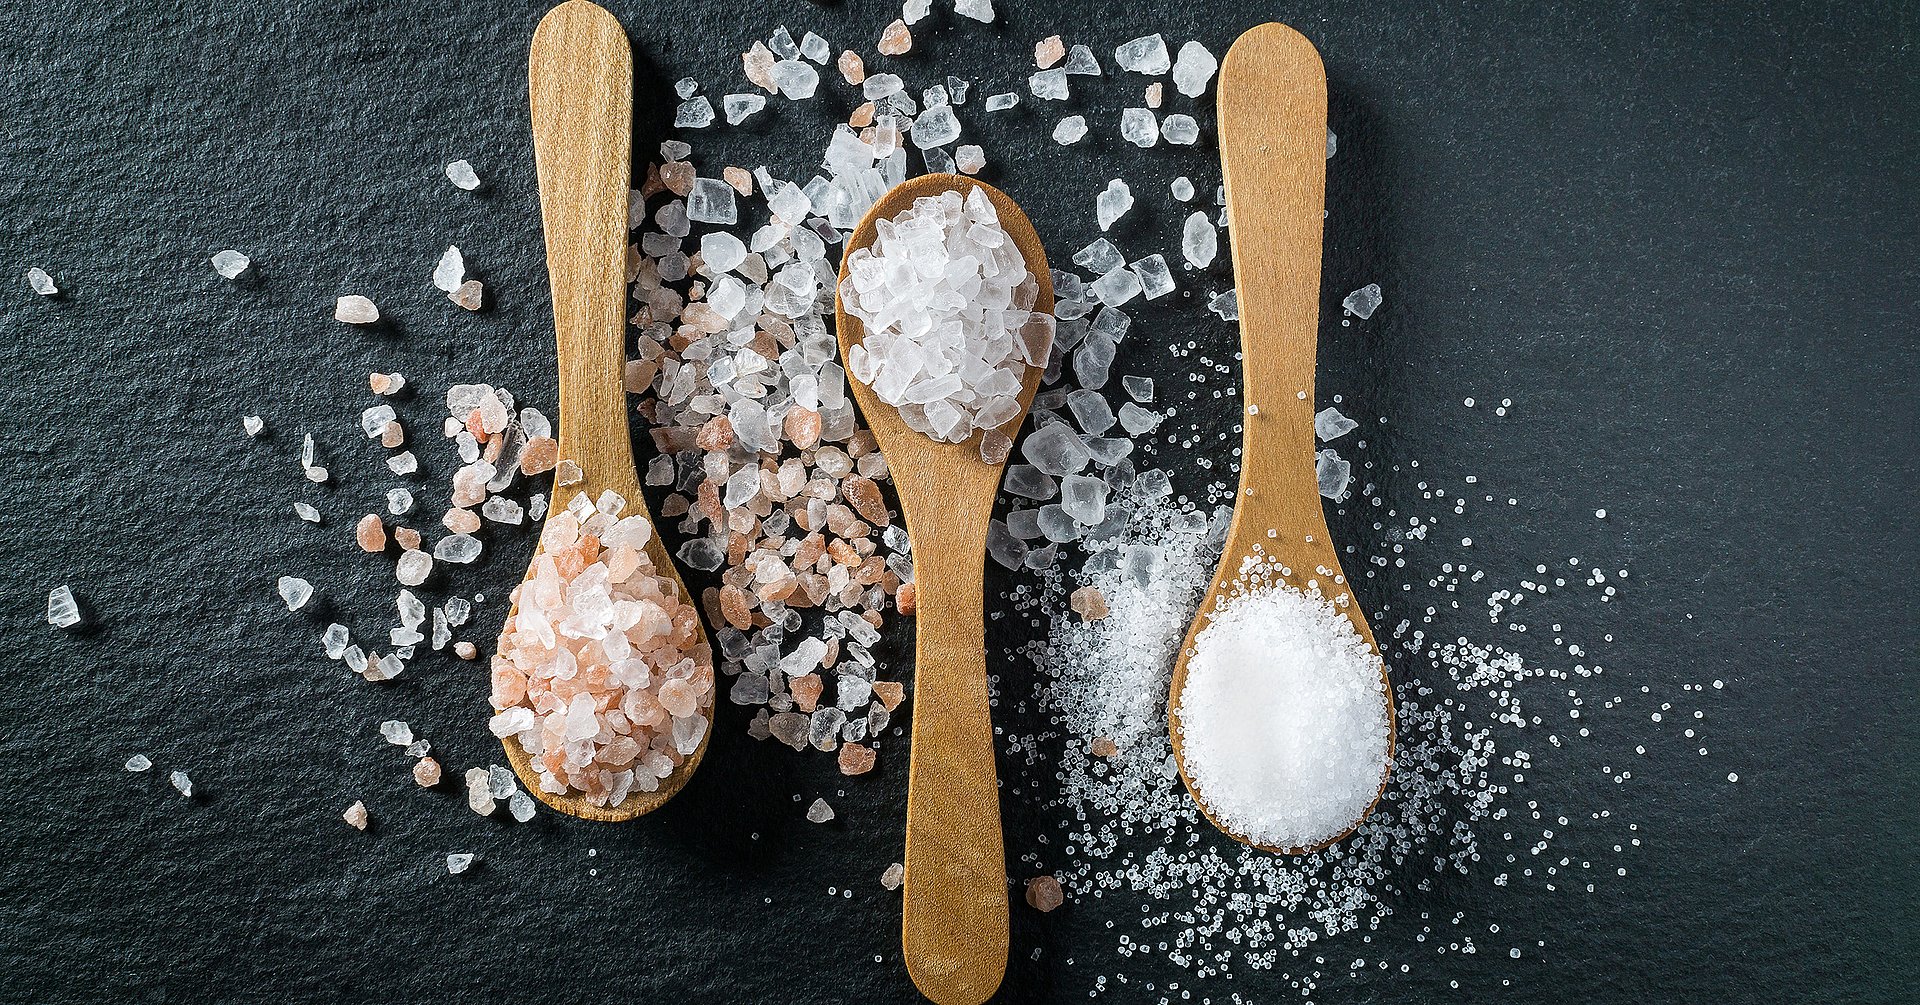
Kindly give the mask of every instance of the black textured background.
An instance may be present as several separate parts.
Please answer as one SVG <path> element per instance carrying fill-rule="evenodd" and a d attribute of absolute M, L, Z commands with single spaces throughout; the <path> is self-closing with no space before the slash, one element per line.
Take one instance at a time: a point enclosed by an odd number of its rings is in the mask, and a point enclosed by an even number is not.
<path fill-rule="evenodd" d="M 899 853 L 906 758 L 894 740 L 874 776 L 845 784 L 829 763 L 746 740 L 732 708 L 696 781 L 661 813 L 627 827 L 482 819 L 414 785 L 375 724 L 404 717 L 456 768 L 498 758 L 477 714 L 478 670 L 429 659 L 387 688 L 346 679 L 272 595 L 273 576 L 293 570 L 375 615 L 384 601 L 342 594 L 385 579 L 339 538 L 385 487 L 352 424 L 371 368 L 403 370 L 435 395 L 450 380 L 492 380 L 550 407 L 553 376 L 523 74 L 537 3 L 187 5 L 17 1 L 0 6 L 0 334 L 0 598 L 0 999 L 12 1001 L 473 1000 L 904 1001 L 913 996 L 897 958 L 897 902 L 874 879 Z M 1370 280 L 1389 298 L 1363 333 L 1327 325 L 1321 386 L 1361 418 L 1391 417 L 1370 459 L 1487 480 L 1525 503 L 1478 528 L 1474 561 L 1511 570 L 1583 552 L 1633 567 L 1632 590 L 1585 631 L 1616 634 L 1607 662 L 1629 683 L 1730 682 L 1706 698 L 1714 757 L 1634 720 L 1662 745 L 1626 787 L 1579 763 L 1537 765 L 1519 798 L 1613 811 L 1638 822 L 1646 846 L 1591 896 L 1452 879 L 1404 910 L 1495 922 L 1532 953 L 1438 954 L 1397 935 L 1320 945 L 1323 1001 L 1472 1000 L 1911 1002 L 1915 972 L 1914 540 L 1915 304 L 1920 295 L 1920 81 L 1914 5 L 1666 5 L 1112 4 L 1007 4 L 991 29 L 936 14 L 912 58 L 989 67 L 975 97 L 1022 82 L 1032 41 L 1057 31 L 1100 52 L 1154 29 L 1214 48 L 1269 17 L 1300 26 L 1325 54 L 1341 151 L 1331 165 L 1325 306 Z M 1100 180 L 1124 172 L 1142 201 L 1121 234 L 1177 252 L 1166 179 L 1186 172 L 1211 191 L 1208 154 L 1120 147 L 1111 90 L 1073 154 L 1045 143 L 1030 100 L 1000 125 L 965 117 L 1059 259 L 1087 241 Z M 739 87 L 737 51 L 780 21 L 867 51 L 893 7 L 782 1 L 754 7 L 612 4 L 636 39 L 642 149 L 658 138 L 673 78 L 692 73 L 716 96 Z M 1200 983 L 1151 957 L 1114 964 L 1110 950 L 1138 907 L 1115 895 L 1041 917 L 1017 905 L 1008 1001 L 1082 999 L 1097 973 L 1126 970 L 1113 1001 L 1297 1000 L 1273 972 Z M 1182 364 L 1150 341 L 1192 338 L 1226 359 L 1233 333 L 1189 310 L 1130 340 L 1116 369 L 1174 381 Z M 424 281 L 447 243 L 459 243 L 497 302 L 478 316 L 452 310 Z M 778 111 L 700 144 L 797 173 L 819 148 L 782 149 Z M 45 591 L 66 581 L 88 606 L 92 627 L 68 634 L 43 623 Z M 311 490 L 292 460 L 302 427 L 321 433 L 337 482 Z M 331 322 L 334 297 L 367 292 L 393 320 L 374 332 Z M 503 599 L 529 548 L 514 538 L 478 574 Z M 1009 799 L 1009 857 L 1031 851 L 1040 813 Z M 205 259 L 229 246 L 255 257 L 243 283 L 219 280 Z M 466 156 L 490 183 L 477 197 L 448 186 L 441 166 Z M 447 474 L 419 397 L 406 404 L 435 481 Z M 49 269 L 66 295 L 42 301 L 16 278 L 31 264 Z M 1405 471 L 1379 479 L 1390 502 L 1427 513 Z M 1476 598 L 1439 631 L 1489 635 Z M 374 807 L 373 830 L 351 832 L 337 816 L 356 797 Z M 188 767 L 201 794 L 183 802 L 165 784 L 168 768 Z M 292 519 L 295 497 L 328 513 L 324 534 Z M 800 819 L 816 794 L 841 811 L 827 828 Z M 479 852 L 473 874 L 447 877 L 442 854 Z M 273 437 L 249 443 L 236 417 L 257 410 Z M 1353 957 L 1411 963 L 1344 979 Z M 147 776 L 119 769 L 135 750 L 159 762 Z M 498 627 L 499 606 L 483 607 L 473 638 Z"/>

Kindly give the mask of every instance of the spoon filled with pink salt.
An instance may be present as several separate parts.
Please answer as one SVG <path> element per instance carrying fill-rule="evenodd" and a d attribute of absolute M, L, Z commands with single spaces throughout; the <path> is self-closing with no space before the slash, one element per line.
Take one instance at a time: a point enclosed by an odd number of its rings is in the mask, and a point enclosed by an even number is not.
<path fill-rule="evenodd" d="M 615 822 L 648 813 L 680 791 L 700 762 L 710 733 L 715 691 L 712 650 L 696 610 L 647 514 L 631 452 L 622 371 L 625 355 L 625 261 L 631 153 L 632 59 L 626 33 L 610 13 L 584 0 L 568 0 L 545 15 L 534 35 L 529 69 L 533 133 L 558 347 L 559 433 L 552 506 L 526 579 L 517 589 L 491 665 L 491 731 L 502 740 L 513 768 L 533 795 L 562 813 Z"/>

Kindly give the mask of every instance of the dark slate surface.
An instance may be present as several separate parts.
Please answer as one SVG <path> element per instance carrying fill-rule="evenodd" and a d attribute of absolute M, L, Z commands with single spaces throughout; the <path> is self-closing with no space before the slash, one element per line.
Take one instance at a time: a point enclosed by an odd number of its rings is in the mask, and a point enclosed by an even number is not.
<path fill-rule="evenodd" d="M 381 487 L 351 425 L 369 368 L 399 369 L 428 383 L 490 378 L 550 405 L 552 380 L 539 226 L 525 116 L 524 58 L 538 5 L 354 3 L 195 7 L 49 0 L 0 10 L 6 141 L 0 148 L 0 272 L 48 267 L 67 294 L 44 302 L 10 277 L 0 298 L 0 384 L 12 430 L 0 443 L 0 580 L 10 657 L 0 676 L 0 999 L 15 1001 L 499 1000 L 528 989 L 563 1002 L 630 994 L 750 1002 L 906 1001 L 895 900 L 874 882 L 901 844 L 905 749 L 893 741 L 875 777 L 844 784 L 828 762 L 749 742 L 733 708 L 697 781 L 662 813 L 629 827 L 487 821 L 413 785 L 376 723 L 405 717 L 457 768 L 498 756 L 476 717 L 477 670 L 430 660 L 383 689 L 345 679 L 271 596 L 274 574 L 299 569 L 371 619 L 381 567 L 338 544 Z M 1034 39 L 1058 31 L 1099 51 L 1152 29 L 1214 47 L 1268 16 L 1300 25 L 1325 52 L 1341 149 L 1332 171 L 1325 302 L 1378 280 L 1389 302 L 1368 326 L 1323 338 L 1321 396 L 1344 391 L 1356 416 L 1392 418 L 1370 455 L 1380 467 L 1417 459 L 1438 477 L 1478 472 L 1526 504 L 1477 524 L 1476 562 L 1514 570 L 1555 555 L 1600 554 L 1636 570 L 1626 602 L 1567 616 L 1619 637 L 1609 660 L 1628 683 L 1730 682 L 1708 698 L 1711 759 L 1643 721 L 1619 722 L 1615 744 L 1658 738 L 1637 785 L 1616 786 L 1578 758 L 1537 765 L 1519 796 L 1637 820 L 1647 847 L 1591 895 L 1490 886 L 1484 870 L 1402 906 L 1549 944 L 1523 961 L 1436 953 L 1397 922 L 1373 943 L 1327 943 L 1321 1001 L 1429 1000 L 1450 990 L 1520 1002 L 1911 1000 L 1915 953 L 1913 513 L 1920 77 L 1911 4 L 1852 12 L 1791 3 L 1670 13 L 1640 6 L 1483 3 L 1463 12 L 1395 5 L 1170 5 L 1160 14 L 1070 0 L 1009 8 L 1000 27 L 921 26 L 921 49 L 957 61 L 970 46 L 1005 87 Z M 1109 89 L 1083 148 L 1011 149 L 1031 104 L 996 126 L 968 119 L 1059 258 L 1086 241 L 1097 181 L 1122 171 L 1147 195 L 1122 234 L 1173 249 L 1179 219 L 1158 187 L 1178 172 L 1214 184 L 1205 153 L 1120 149 Z M 1017 906 L 1009 1001 L 1082 999 L 1098 973 L 1128 972 L 1114 1001 L 1297 1000 L 1270 971 L 1207 984 L 1155 959 L 1112 959 L 1136 903 L 1112 896 L 1041 918 Z M 694 73 L 717 95 L 736 86 L 739 5 L 616 6 L 640 53 L 642 142 L 658 138 L 669 80 Z M 752 17 L 869 41 L 892 14 L 871 5 L 786 2 Z M 446 243 L 459 242 L 498 303 L 480 316 L 451 311 L 424 283 Z M 818 149 L 780 150 L 776 113 L 710 147 L 797 172 Z M 340 479 L 319 491 L 301 485 L 292 458 L 306 422 L 321 430 Z M 1226 359 L 1232 333 L 1189 310 L 1141 315 Z M 327 317 L 341 292 L 371 293 L 394 319 L 374 332 L 344 331 Z M 72 582 L 93 626 L 65 634 L 43 624 L 46 589 Z M 1136 339 L 1119 368 L 1175 381 L 1182 363 Z M 478 575 L 503 598 L 529 548 L 504 542 Z M 1009 854 L 1031 851 L 1045 817 L 1009 799 Z M 491 183 L 478 197 L 453 190 L 439 172 L 453 157 L 469 157 Z M 253 253 L 255 273 L 229 285 L 204 263 L 223 246 Z M 1440 621 L 1440 634 L 1488 632 L 1476 598 Z M 1382 477 L 1388 501 L 1421 513 L 1414 476 Z M 286 512 L 302 496 L 326 510 L 331 534 L 316 534 Z M 439 856 L 457 848 L 483 856 L 473 874 L 448 878 Z M 1506 421 L 1460 406 L 1466 395 L 1518 402 Z M 375 807 L 367 835 L 338 823 L 354 797 Z M 203 794 L 181 801 L 163 776 L 187 766 Z M 841 810 L 827 828 L 800 819 L 816 794 Z M 236 416 L 258 410 L 274 435 L 249 444 Z M 1346 980 L 1354 956 L 1412 964 Z M 161 770 L 131 777 L 118 764 L 138 749 Z M 1367 585 L 1375 605 L 1400 588 L 1391 573 Z"/>

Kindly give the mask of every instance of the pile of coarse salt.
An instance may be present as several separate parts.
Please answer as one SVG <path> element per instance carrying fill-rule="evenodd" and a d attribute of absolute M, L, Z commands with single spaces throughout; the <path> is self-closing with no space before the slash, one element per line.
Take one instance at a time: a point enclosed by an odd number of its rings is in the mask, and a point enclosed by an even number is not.
<path fill-rule="evenodd" d="M 847 351 L 847 371 L 898 412 L 908 426 L 941 442 L 965 442 L 984 430 L 980 453 L 991 463 L 1004 462 L 1012 443 L 999 429 L 1022 412 L 1020 397 L 1027 366 L 1045 368 L 1054 332 L 1054 316 L 1032 311 L 1039 289 L 984 190 L 975 187 L 964 197 L 952 190 L 919 199 L 891 220 L 877 220 L 873 243 L 848 255 L 846 280 L 840 284 L 841 304 L 864 326 L 864 340 Z"/>
<path fill-rule="evenodd" d="M 1177 704 L 1181 722 L 1182 763 L 1206 811 L 1225 829 L 1266 848 L 1309 848 L 1334 839 L 1360 820 L 1380 790 L 1388 763 L 1389 727 L 1382 661 L 1345 615 L 1316 590 L 1308 593 L 1280 581 L 1274 570 L 1256 566 L 1244 571 L 1237 591 L 1221 602 L 1197 636 Z"/>
<path fill-rule="evenodd" d="M 651 791 L 700 746 L 707 732 L 714 691 L 712 653 L 702 634 L 698 614 L 670 576 L 659 575 L 644 549 L 653 530 L 643 514 L 619 518 L 626 501 L 609 489 L 597 503 L 578 493 L 566 509 L 548 518 L 530 577 L 514 590 L 515 610 L 506 622 L 492 667 L 492 705 L 498 711 L 488 726 L 497 737 L 513 737 L 539 770 L 541 790 L 552 793 L 579 792 L 595 805 L 617 805 L 633 791 Z"/>

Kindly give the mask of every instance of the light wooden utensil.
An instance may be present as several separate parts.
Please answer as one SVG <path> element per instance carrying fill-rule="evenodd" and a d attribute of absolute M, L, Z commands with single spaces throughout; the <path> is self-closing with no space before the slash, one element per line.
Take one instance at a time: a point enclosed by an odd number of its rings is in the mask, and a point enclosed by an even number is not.
<path fill-rule="evenodd" d="M 585 0 L 568 0 L 545 15 L 534 33 L 530 62 L 530 95 L 536 162 L 557 338 L 559 389 L 559 457 L 577 462 L 585 476 L 580 483 L 554 487 L 550 506 L 557 511 L 579 491 L 594 499 L 609 488 L 627 499 L 623 516 L 649 516 L 631 453 L 624 385 L 627 221 L 631 164 L 632 60 L 628 37 L 613 15 Z M 616 806 L 596 807 L 577 795 L 557 795 L 540 790 L 538 773 L 517 740 L 503 738 L 506 755 L 528 791 L 555 810 L 592 820 L 621 822 L 660 807 L 683 787 L 705 753 L 706 741 L 652 792 L 634 792 Z M 672 579 L 684 599 L 692 599 L 656 531 L 644 549 L 658 574 Z"/>
<path fill-rule="evenodd" d="M 905 963 L 918 990 L 940 1005 L 977 1005 L 993 995 L 1004 975 L 1008 945 L 1007 887 L 986 674 L 983 616 L 985 537 L 1003 466 L 982 461 L 978 435 L 964 443 L 942 443 L 904 424 L 895 407 L 879 400 L 867 385 L 849 378 L 851 390 L 888 463 L 912 544 L 917 614 L 902 935 Z M 1011 198 L 989 185 L 954 174 L 930 174 L 896 185 L 869 211 L 846 245 L 846 257 L 874 242 L 876 220 L 894 218 L 920 197 L 978 188 L 986 193 L 1040 288 L 1034 311 L 1052 313 L 1053 293 L 1045 253 L 1028 218 Z M 843 357 L 865 338 L 861 322 L 842 308 L 836 295 L 837 329 Z M 1043 372 L 1028 366 L 1020 398 L 1021 412 L 1000 428 L 1010 439 L 1019 430 Z"/>
<path fill-rule="evenodd" d="M 1369 647 L 1379 650 L 1342 570 L 1326 524 L 1315 470 L 1313 382 L 1315 370 L 1324 203 L 1327 103 L 1324 68 L 1313 44 L 1285 24 L 1267 23 L 1240 35 L 1223 61 L 1218 92 L 1219 133 L 1239 309 L 1245 405 L 1241 477 L 1234 513 L 1216 577 L 1201 603 L 1174 669 L 1169 696 L 1169 726 L 1183 781 L 1208 820 L 1237 841 L 1252 843 L 1212 816 L 1185 767 L 1179 704 L 1195 639 L 1226 595 L 1245 558 L 1258 554 L 1287 568 L 1283 581 L 1304 591 L 1314 584 L 1340 608 Z M 1381 686 L 1387 698 L 1389 766 L 1394 744 L 1392 694 L 1383 666 Z M 1324 848 L 1353 832 L 1352 828 L 1313 848 L 1265 848 L 1294 855 Z M 1361 820 L 1379 801 L 1379 791 Z"/>

